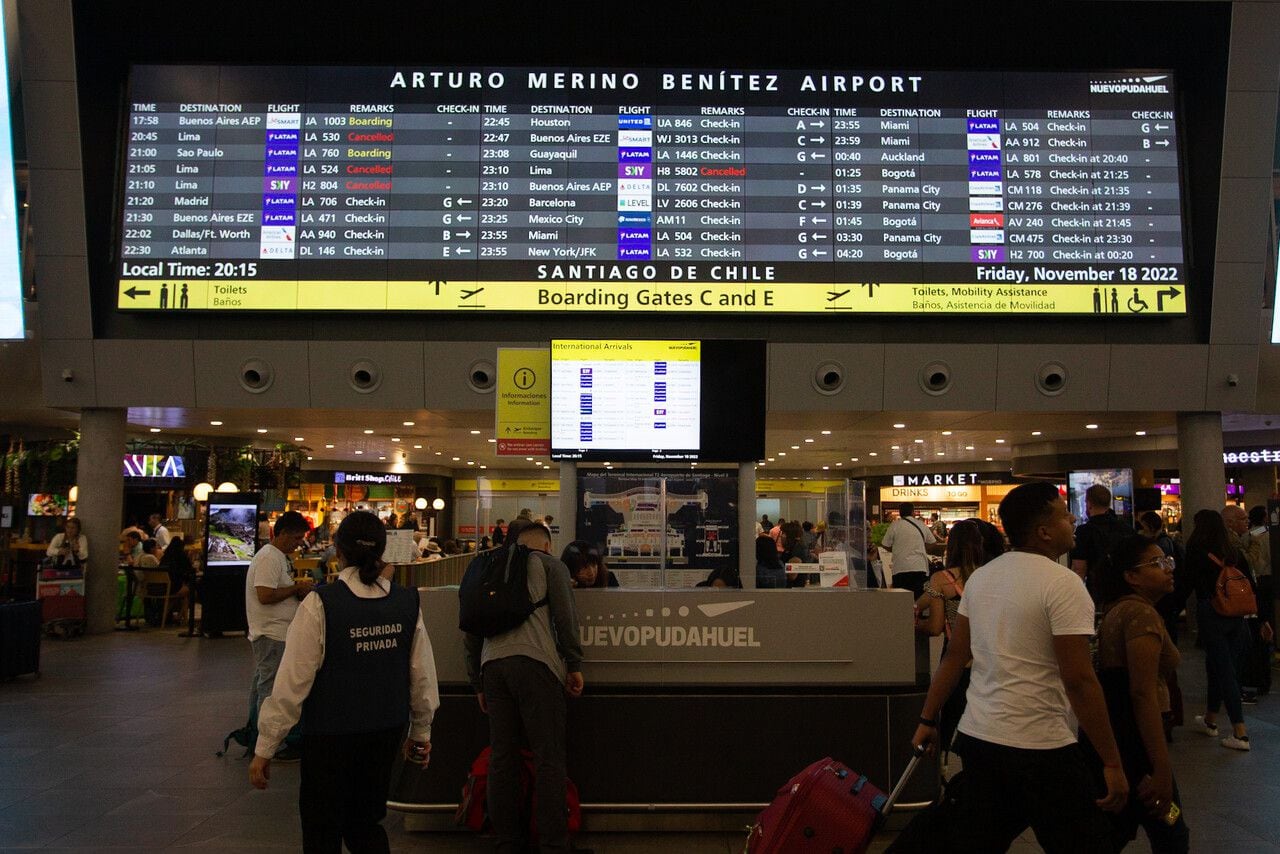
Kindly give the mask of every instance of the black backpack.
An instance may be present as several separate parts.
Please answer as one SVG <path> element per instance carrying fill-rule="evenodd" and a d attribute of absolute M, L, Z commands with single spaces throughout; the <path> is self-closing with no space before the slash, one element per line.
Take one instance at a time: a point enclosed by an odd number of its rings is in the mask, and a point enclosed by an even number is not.
<path fill-rule="evenodd" d="M 467 568 L 460 586 L 460 629 L 469 634 L 491 637 L 504 633 L 520 625 L 538 608 L 548 604 L 547 596 L 535 603 L 531 599 L 528 588 L 528 564 L 533 551 L 528 546 L 512 543 L 504 548 L 478 556 Z"/>

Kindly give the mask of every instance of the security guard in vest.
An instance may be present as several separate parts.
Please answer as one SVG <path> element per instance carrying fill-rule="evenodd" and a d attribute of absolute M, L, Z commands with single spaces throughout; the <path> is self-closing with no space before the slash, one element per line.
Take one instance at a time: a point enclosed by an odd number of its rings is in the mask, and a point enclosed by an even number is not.
<path fill-rule="evenodd" d="M 288 631 L 285 650 L 272 695 L 263 706 L 249 780 L 256 788 L 267 788 L 271 756 L 304 709 L 308 724 L 303 740 L 299 805 L 305 852 L 340 853 L 343 841 L 351 852 L 389 852 L 388 838 L 382 825 L 396 750 L 425 767 L 430 753 L 430 726 L 439 702 L 436 668 L 415 590 L 391 583 L 392 569 L 381 561 L 386 542 L 385 528 L 375 515 L 362 511 L 349 514 L 333 535 L 342 570 L 335 582 L 319 589 L 305 600 Z M 408 724 L 408 741 L 402 742 Z"/>

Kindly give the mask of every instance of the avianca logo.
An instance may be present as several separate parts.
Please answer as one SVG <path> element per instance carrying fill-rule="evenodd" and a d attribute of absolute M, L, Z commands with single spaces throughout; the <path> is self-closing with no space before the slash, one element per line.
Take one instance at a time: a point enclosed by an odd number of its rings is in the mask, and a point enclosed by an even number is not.
<path fill-rule="evenodd" d="M 1168 79 L 1169 75 L 1150 76 L 1122 78 L 1117 80 L 1094 80 L 1090 82 L 1090 92 L 1105 94 L 1169 94 L 1168 85 L 1160 82 Z"/>

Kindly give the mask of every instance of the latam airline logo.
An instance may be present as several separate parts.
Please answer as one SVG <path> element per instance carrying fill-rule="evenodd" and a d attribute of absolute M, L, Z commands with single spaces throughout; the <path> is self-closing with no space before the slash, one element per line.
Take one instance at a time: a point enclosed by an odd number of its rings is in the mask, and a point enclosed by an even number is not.
<path fill-rule="evenodd" d="M 1170 94 L 1168 85 L 1160 82 L 1168 79 L 1170 75 L 1157 75 L 1155 76 L 1131 77 L 1114 80 L 1091 80 L 1090 85 L 1090 92 L 1102 94 Z"/>
<path fill-rule="evenodd" d="M 661 623 L 642 622 L 631 624 L 601 624 L 597 621 L 608 622 L 615 619 L 615 615 L 587 615 L 584 620 L 589 624 L 580 626 L 580 641 L 584 647 L 687 647 L 754 648 L 762 646 L 755 636 L 755 627 L 739 625 L 669 625 L 665 622 L 673 616 L 673 609 L 665 607 L 660 610 Z M 708 621 L 753 605 L 754 599 L 697 605 L 697 609 Z M 680 618 L 689 618 L 692 612 L 688 606 L 680 606 L 676 612 Z M 659 616 L 658 609 L 646 609 L 643 616 L 652 619 Z M 623 619 L 642 617 L 638 611 L 629 615 L 623 612 L 617 616 Z"/>

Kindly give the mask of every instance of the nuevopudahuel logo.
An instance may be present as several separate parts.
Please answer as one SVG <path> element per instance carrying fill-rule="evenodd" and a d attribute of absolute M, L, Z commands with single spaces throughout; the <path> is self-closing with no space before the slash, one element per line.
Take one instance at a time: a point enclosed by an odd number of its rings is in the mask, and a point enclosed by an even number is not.
<path fill-rule="evenodd" d="M 669 625 L 665 622 L 675 614 L 682 618 L 690 617 L 691 610 L 687 605 L 674 610 L 668 607 L 644 609 L 643 618 L 661 617 L 663 623 L 616 624 L 599 624 L 619 620 L 642 618 L 640 612 L 585 616 L 584 621 L 593 624 L 580 626 L 580 640 L 584 647 L 696 646 L 701 647 L 760 647 L 760 642 L 755 638 L 755 626 Z M 695 607 L 706 618 L 713 619 L 755 604 L 753 600 L 700 604 Z"/>
<path fill-rule="evenodd" d="M 1160 82 L 1168 79 L 1169 75 L 1157 75 L 1153 76 L 1128 77 L 1111 80 L 1090 80 L 1090 92 L 1098 94 L 1169 94 L 1168 85 Z"/>

